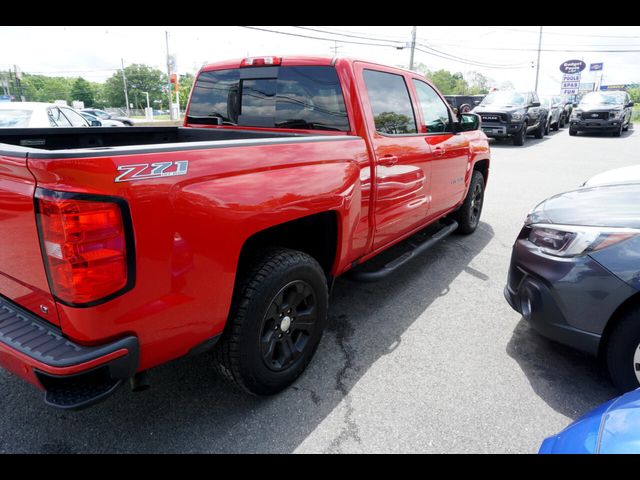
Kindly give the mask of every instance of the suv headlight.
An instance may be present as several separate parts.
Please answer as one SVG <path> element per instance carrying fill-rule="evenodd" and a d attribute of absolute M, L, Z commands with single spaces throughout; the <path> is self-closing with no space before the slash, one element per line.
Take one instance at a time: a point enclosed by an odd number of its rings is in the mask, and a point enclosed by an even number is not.
<path fill-rule="evenodd" d="M 610 112 L 610 116 L 614 119 L 619 119 L 623 117 L 624 111 L 622 110 L 617 110 Z"/>
<path fill-rule="evenodd" d="M 541 251 L 547 254 L 562 257 L 572 257 L 597 251 L 623 241 L 640 234 L 640 230 L 627 228 L 597 227 L 546 224 L 535 224 L 530 226 L 528 241 L 539 247 Z"/>
<path fill-rule="evenodd" d="M 524 109 L 521 109 L 511 113 L 511 120 L 519 121 L 523 119 L 525 114 L 526 113 Z"/>
<path fill-rule="evenodd" d="M 571 119 L 579 119 L 583 111 L 574 109 L 571 114 Z"/>

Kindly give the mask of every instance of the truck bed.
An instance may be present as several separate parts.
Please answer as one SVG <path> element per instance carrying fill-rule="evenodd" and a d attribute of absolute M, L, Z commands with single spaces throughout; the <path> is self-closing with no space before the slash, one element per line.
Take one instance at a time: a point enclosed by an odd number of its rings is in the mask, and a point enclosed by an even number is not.
<path fill-rule="evenodd" d="M 143 153 L 147 151 L 160 151 L 170 149 L 206 148 L 208 142 L 232 141 L 232 144 L 242 140 L 266 140 L 270 142 L 293 137 L 312 137 L 312 135 L 300 133 L 264 131 L 236 129 L 165 127 L 117 127 L 103 128 L 89 127 L 85 128 L 4 129 L 0 129 L 0 155 L 23 155 L 27 153 L 34 158 L 43 158 L 56 156 L 63 152 L 67 158 L 72 150 L 83 150 L 81 154 L 105 152 L 105 154 L 125 154 L 129 150 L 136 153 Z M 332 134 L 323 136 L 328 139 L 335 138 Z M 94 152 L 86 152 L 89 148 Z"/>

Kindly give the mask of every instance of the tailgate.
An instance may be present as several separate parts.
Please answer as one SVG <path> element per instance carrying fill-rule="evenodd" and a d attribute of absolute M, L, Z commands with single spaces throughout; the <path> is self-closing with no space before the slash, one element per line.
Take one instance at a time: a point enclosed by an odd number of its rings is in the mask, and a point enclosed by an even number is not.
<path fill-rule="evenodd" d="M 55 304 L 49 288 L 40 248 L 34 210 L 35 179 L 26 167 L 26 158 L 0 155 L 0 295 L 16 303 L 24 308 L 53 323 L 59 325 L 59 321 Z M 0 322 L 4 313 L 0 310 Z"/>

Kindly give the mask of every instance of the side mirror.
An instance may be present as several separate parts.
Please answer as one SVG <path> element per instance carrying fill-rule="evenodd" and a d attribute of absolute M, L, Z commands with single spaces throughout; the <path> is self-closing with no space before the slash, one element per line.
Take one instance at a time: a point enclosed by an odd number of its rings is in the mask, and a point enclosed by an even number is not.
<path fill-rule="evenodd" d="M 93 127 L 100 127 L 102 126 L 102 122 L 98 120 L 91 120 L 90 122 L 90 126 Z"/>
<path fill-rule="evenodd" d="M 579 105 L 577 104 L 579 103 L 575 102 L 571 104 L 573 105 L 572 106 L 575 108 Z"/>
<path fill-rule="evenodd" d="M 458 130 L 461 131 L 469 131 L 478 130 L 480 127 L 481 119 L 478 114 L 470 113 L 462 113 L 459 117 L 460 120 L 458 124 L 459 125 Z"/>
<path fill-rule="evenodd" d="M 632 101 L 628 103 L 627 106 L 628 107 L 632 107 L 634 106 L 634 102 Z"/>
<path fill-rule="evenodd" d="M 532 102 L 531 105 L 531 107 L 540 107 L 541 105 L 541 103 L 539 102 Z"/>

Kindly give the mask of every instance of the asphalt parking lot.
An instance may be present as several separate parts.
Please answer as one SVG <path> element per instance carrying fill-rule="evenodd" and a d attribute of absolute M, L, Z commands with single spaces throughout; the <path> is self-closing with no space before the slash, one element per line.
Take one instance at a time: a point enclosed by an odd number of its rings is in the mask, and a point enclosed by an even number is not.
<path fill-rule="evenodd" d="M 539 140 L 530 137 L 522 148 L 506 143 L 492 143 L 492 165 L 481 225 L 471 237 L 451 236 L 382 283 L 359 284 L 343 279 L 336 283 L 330 309 L 330 326 L 310 367 L 292 389 L 271 398 L 251 398 L 232 389 L 214 374 L 206 356 L 179 360 L 151 371 L 152 389 L 137 395 L 122 387 L 110 400 L 82 412 L 64 412 L 45 406 L 40 392 L 0 369 L 0 452 L 72 453 L 77 452 L 319 452 L 535 453 L 543 438 L 558 431 L 587 410 L 616 395 L 603 366 L 591 358 L 540 337 L 508 305 L 502 295 L 510 257 L 511 246 L 528 210 L 547 196 L 575 187 L 595 173 L 639 162 L 640 135 L 631 131 L 618 138 L 598 135 L 571 137 L 566 128 Z"/>

